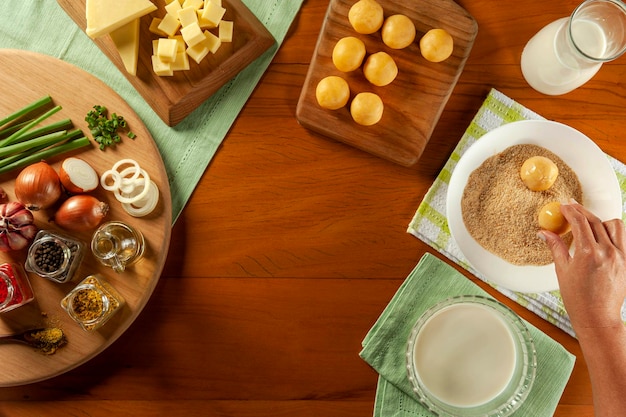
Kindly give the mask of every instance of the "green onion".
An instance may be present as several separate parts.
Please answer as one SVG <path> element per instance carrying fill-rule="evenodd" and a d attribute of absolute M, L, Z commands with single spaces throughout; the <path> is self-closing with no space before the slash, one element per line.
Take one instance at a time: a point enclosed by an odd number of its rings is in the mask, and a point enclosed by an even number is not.
<path fill-rule="evenodd" d="M 0 120 L 0 174 L 67 152 L 83 147 L 89 146 L 91 142 L 80 129 L 73 129 L 73 125 L 70 119 L 64 119 L 41 126 L 42 122 L 60 110 L 62 106 L 48 106 L 52 101 L 51 96 L 45 96 Z"/>
<path fill-rule="evenodd" d="M 13 143 L 19 140 L 20 136 L 53 114 L 61 110 L 61 106 L 55 106 L 55 107 L 34 119 L 27 124 L 16 132 L 12 134 L 8 137 L 0 141 L 0 147 L 2 147 Z"/>
<path fill-rule="evenodd" d="M 94 139 L 99 145 L 100 150 L 104 150 L 107 146 L 113 146 L 122 140 L 118 132 L 127 128 L 127 123 L 123 116 L 119 116 L 115 113 L 112 114 L 110 120 L 107 115 L 107 108 L 100 105 L 94 105 L 92 109 L 85 118 L 91 133 Z M 133 140 L 136 136 L 133 132 L 128 132 L 127 136 Z"/>
<path fill-rule="evenodd" d="M 47 104 L 52 103 L 52 99 L 50 96 L 46 96 L 26 106 L 6 117 L 0 120 L 0 127 L 29 113 L 38 110 Z"/>
<path fill-rule="evenodd" d="M 6 173 L 15 169 L 24 167 L 33 163 L 50 158 L 54 156 L 88 146 L 92 143 L 90 141 L 87 137 L 83 136 L 53 147 L 49 147 L 31 154 L 11 163 L 1 166 L 0 167 L 0 174 Z"/>

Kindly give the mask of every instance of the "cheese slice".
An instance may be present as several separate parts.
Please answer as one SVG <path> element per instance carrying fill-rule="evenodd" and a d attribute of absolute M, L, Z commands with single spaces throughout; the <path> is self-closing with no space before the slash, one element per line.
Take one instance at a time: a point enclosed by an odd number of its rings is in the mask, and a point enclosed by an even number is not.
<path fill-rule="evenodd" d="M 87 24 L 86 31 L 87 35 L 93 39 L 97 38 L 113 31 L 157 9 L 157 8 L 150 0 L 86 0 L 86 16 Z"/>
<path fill-rule="evenodd" d="M 139 49 L 139 39 L 140 19 L 138 17 L 132 21 L 109 33 L 116 47 L 126 69 L 128 73 L 134 76 L 136 75 Z"/>

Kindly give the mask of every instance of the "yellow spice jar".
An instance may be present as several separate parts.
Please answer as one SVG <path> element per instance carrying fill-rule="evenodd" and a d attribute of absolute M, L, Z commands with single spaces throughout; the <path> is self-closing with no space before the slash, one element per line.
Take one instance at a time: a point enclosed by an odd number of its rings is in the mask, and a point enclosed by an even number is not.
<path fill-rule="evenodd" d="M 69 293 L 62 299 L 61 305 L 66 312 L 85 330 L 90 331 L 98 329 L 108 321 L 125 303 L 122 297 L 107 281 L 100 277 L 94 275 L 90 275 L 81 282 Z"/>

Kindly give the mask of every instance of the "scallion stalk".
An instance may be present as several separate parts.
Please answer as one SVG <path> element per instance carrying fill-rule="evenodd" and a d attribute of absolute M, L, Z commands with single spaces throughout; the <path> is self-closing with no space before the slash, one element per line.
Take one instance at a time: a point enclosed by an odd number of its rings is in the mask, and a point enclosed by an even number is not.
<path fill-rule="evenodd" d="M 20 136 L 53 114 L 61 110 L 61 106 L 56 106 L 34 119 L 29 123 L 16 132 L 12 134 L 8 137 L 4 139 L 0 140 L 0 147 L 4 147 L 13 143 L 19 141 Z"/>
<path fill-rule="evenodd" d="M 52 99 L 49 95 L 41 98 L 29 104 L 15 112 L 0 120 L 0 127 L 22 116 L 39 109 L 47 104 L 52 103 Z M 0 134 L 2 131 L 0 129 Z"/>
<path fill-rule="evenodd" d="M 52 147 L 48 147 L 39 151 L 35 152 L 6 165 L 0 167 L 0 174 L 3 174 L 18 168 L 24 167 L 33 163 L 53 157 L 57 155 L 75 150 L 84 147 L 89 146 L 91 143 L 88 137 L 82 136 L 81 137 L 74 139 Z"/>

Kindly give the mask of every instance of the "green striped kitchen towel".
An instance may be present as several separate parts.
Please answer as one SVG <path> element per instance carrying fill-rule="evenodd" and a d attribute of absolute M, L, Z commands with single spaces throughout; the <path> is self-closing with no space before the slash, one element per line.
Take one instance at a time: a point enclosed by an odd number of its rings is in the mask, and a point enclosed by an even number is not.
<path fill-rule="evenodd" d="M 575 335 L 562 302 L 559 291 L 536 293 L 523 293 L 515 292 L 488 282 L 485 277 L 472 267 L 452 238 L 448 226 L 445 214 L 447 189 L 452 171 L 465 151 L 484 134 L 493 129 L 509 122 L 531 119 L 543 119 L 543 117 L 516 102 L 496 89 L 492 89 L 451 155 L 444 167 L 424 197 L 408 227 L 408 232 L 422 240 L 438 251 L 482 280 L 487 282 L 503 294 L 573 336 Z M 612 157 L 607 155 L 617 175 L 622 191 L 622 200 L 626 202 L 626 165 Z M 626 308 L 623 308 L 623 315 L 626 322 Z"/>

